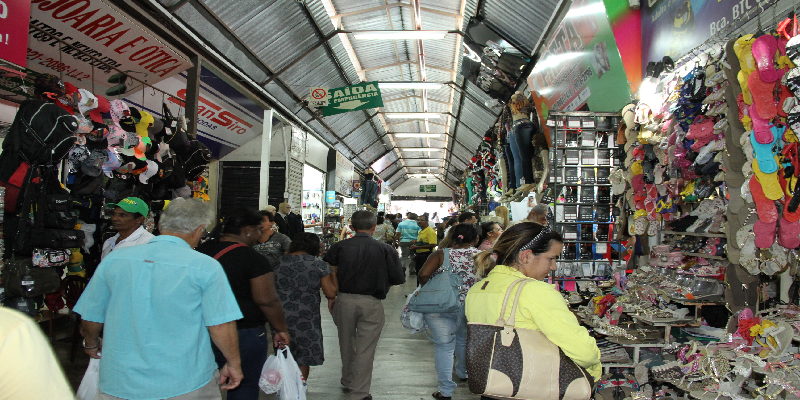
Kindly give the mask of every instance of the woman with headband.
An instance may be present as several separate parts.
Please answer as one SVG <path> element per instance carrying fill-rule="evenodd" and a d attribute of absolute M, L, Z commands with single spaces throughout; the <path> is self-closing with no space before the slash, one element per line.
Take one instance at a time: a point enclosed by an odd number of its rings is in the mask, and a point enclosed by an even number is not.
<path fill-rule="evenodd" d="M 515 326 L 519 328 L 539 330 L 552 342 L 561 348 L 565 354 L 582 367 L 597 381 L 601 375 L 600 353 L 595 340 L 579 322 L 555 287 L 543 281 L 557 266 L 556 261 L 563 249 L 563 240 L 560 234 L 551 231 L 549 227 L 529 222 L 523 222 L 510 227 L 495 242 L 491 251 L 484 251 L 476 256 L 475 263 L 479 272 L 489 271 L 485 279 L 473 285 L 466 296 L 466 316 L 469 323 L 494 324 L 498 319 L 506 292 L 513 282 L 522 278 L 536 279 L 523 287 L 515 317 Z M 504 318 L 510 318 L 511 307 L 509 307 Z M 511 294 L 512 298 L 517 294 L 515 289 Z"/>

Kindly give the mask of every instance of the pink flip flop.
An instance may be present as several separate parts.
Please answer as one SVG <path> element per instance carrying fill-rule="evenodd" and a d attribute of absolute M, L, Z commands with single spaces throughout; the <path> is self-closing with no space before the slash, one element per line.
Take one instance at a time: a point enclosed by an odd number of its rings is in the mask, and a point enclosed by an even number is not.
<path fill-rule="evenodd" d="M 756 205 L 757 213 L 759 220 L 769 223 L 775 223 L 778 219 L 778 213 L 774 201 L 767 198 L 760 183 L 757 181 L 759 180 L 754 178 L 749 180 L 749 186 L 752 197 Z"/>
<path fill-rule="evenodd" d="M 800 222 L 797 221 L 791 222 L 781 217 L 780 221 L 780 225 L 778 229 L 778 244 L 788 249 L 794 249 L 800 246 Z M 758 236 L 756 236 L 756 240 L 758 240 Z"/>
<path fill-rule="evenodd" d="M 771 129 L 772 125 L 769 120 L 760 118 L 757 109 L 756 102 L 750 105 L 750 116 L 752 123 L 755 138 L 758 143 L 765 144 L 773 143 L 774 138 Z"/>
<path fill-rule="evenodd" d="M 777 114 L 778 108 L 774 96 L 775 82 L 769 82 L 765 81 L 759 77 L 758 73 L 752 73 L 748 79 L 748 86 L 753 98 L 753 105 L 756 105 L 757 116 L 763 119 L 768 120 L 774 118 Z M 751 118 L 755 118 L 754 116 L 751 107 Z"/>
<path fill-rule="evenodd" d="M 755 235 L 755 243 L 757 247 L 763 249 L 770 248 L 775 243 L 776 229 L 776 222 L 766 222 L 759 220 L 754 223 L 753 231 Z"/>
<path fill-rule="evenodd" d="M 774 82 L 781 78 L 781 74 L 774 67 L 774 58 L 778 48 L 778 44 L 776 38 L 771 35 L 764 35 L 757 38 L 752 45 L 752 53 L 755 59 L 757 66 L 757 72 L 763 81 L 768 82 Z"/>

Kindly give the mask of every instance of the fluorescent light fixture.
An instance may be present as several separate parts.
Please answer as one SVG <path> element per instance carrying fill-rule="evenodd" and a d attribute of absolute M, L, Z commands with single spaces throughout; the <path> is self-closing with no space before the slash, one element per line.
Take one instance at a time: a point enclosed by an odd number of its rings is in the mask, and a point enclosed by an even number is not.
<path fill-rule="evenodd" d="M 384 113 L 384 117 L 392 119 L 437 119 L 442 117 L 444 115 L 441 113 L 437 113 L 415 112 L 392 112 L 388 113 Z"/>
<path fill-rule="evenodd" d="M 424 178 L 428 178 L 435 179 L 434 174 L 428 173 L 412 173 L 407 175 L 410 177 Z"/>
<path fill-rule="evenodd" d="M 445 149 L 437 148 L 404 148 L 400 150 L 403 151 L 408 152 L 412 151 L 429 152 L 440 152 L 444 150 Z"/>
<path fill-rule="evenodd" d="M 427 31 L 411 30 L 385 30 L 381 31 L 361 31 L 353 33 L 354 39 L 367 40 L 395 40 L 418 39 L 444 39 L 448 32 L 449 31 L 435 31 L 431 30 Z"/>
<path fill-rule="evenodd" d="M 396 137 L 418 138 L 434 138 L 441 137 L 442 133 L 391 133 Z"/>
<path fill-rule="evenodd" d="M 378 82 L 380 90 L 387 89 L 428 89 L 432 90 L 441 89 L 444 85 L 443 83 L 435 82 L 430 82 L 419 81 L 415 82 Z"/>

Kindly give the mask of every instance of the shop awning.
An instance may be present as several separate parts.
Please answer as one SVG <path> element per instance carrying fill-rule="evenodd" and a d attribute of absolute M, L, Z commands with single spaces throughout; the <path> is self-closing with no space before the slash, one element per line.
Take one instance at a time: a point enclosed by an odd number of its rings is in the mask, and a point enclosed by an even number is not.
<path fill-rule="evenodd" d="M 486 104 L 492 98 L 462 73 L 464 34 L 471 22 L 480 21 L 519 53 L 522 58 L 530 59 L 563 5 L 561 0 L 379 0 L 365 1 L 341 0 L 275 0 L 157 0 L 161 5 L 211 47 L 267 91 L 360 169 L 371 167 L 394 188 L 407 179 L 409 173 L 430 172 L 449 182 L 457 181 L 486 132 L 496 121 L 500 107 L 491 108 Z M 365 81 L 392 82 L 437 82 L 445 84 L 439 89 L 382 89 L 384 107 L 325 117 L 303 104 L 311 87 L 342 87 Z M 445 31 L 444 39 L 360 40 L 353 31 L 412 31 Z M 386 113 L 423 111 L 442 115 L 439 119 L 387 118 Z M 419 133 L 440 134 L 434 137 L 400 137 L 393 133 Z M 431 149 L 435 151 L 408 151 L 404 149 Z"/>

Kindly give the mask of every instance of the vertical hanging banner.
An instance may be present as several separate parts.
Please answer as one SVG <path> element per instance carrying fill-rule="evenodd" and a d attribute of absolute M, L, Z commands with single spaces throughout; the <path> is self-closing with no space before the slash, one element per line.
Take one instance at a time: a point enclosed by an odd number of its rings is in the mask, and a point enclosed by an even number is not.
<path fill-rule="evenodd" d="M 763 10 L 773 4 L 778 0 L 727 0 L 721 1 L 693 0 L 643 0 L 641 5 L 642 43 L 642 69 L 645 70 L 648 63 L 652 61 L 661 61 L 664 56 L 668 56 L 676 60 L 714 35 L 753 9 L 759 7 Z"/>
<path fill-rule="evenodd" d="M 617 112 L 630 101 L 631 92 L 614 35 L 611 29 L 603 1 L 599 0 L 576 0 L 548 43 L 542 55 L 528 78 L 536 105 L 545 118 L 549 110 L 564 111 L 586 110 L 601 112 Z"/>
<path fill-rule="evenodd" d="M 28 23 L 30 16 L 31 0 L 0 0 L 0 58 L 11 63 L 22 67 L 26 67 L 26 57 L 28 38 Z"/>
<path fill-rule="evenodd" d="M 323 116 L 329 116 L 342 113 L 379 107 L 383 107 L 382 97 L 379 89 L 377 81 L 373 81 L 345 87 L 329 89 L 327 94 L 328 106 L 320 107 L 323 111 Z"/>
<path fill-rule="evenodd" d="M 352 192 L 352 184 L 351 184 L 354 172 L 354 164 L 337 150 L 336 154 L 335 171 L 335 185 L 334 190 L 339 193 L 346 196 L 351 196 Z"/>
<path fill-rule="evenodd" d="M 54 74 L 79 88 L 95 90 L 95 94 L 110 97 L 120 96 L 140 90 L 142 86 L 130 77 L 152 84 L 175 75 L 191 67 L 191 63 L 186 57 L 128 18 L 109 1 L 97 0 L 32 0 L 28 29 L 29 35 L 27 54 L 28 68 L 34 72 Z M 120 74 L 112 68 L 126 72 Z M 56 39 L 61 40 L 67 44 L 59 43 Z"/>

